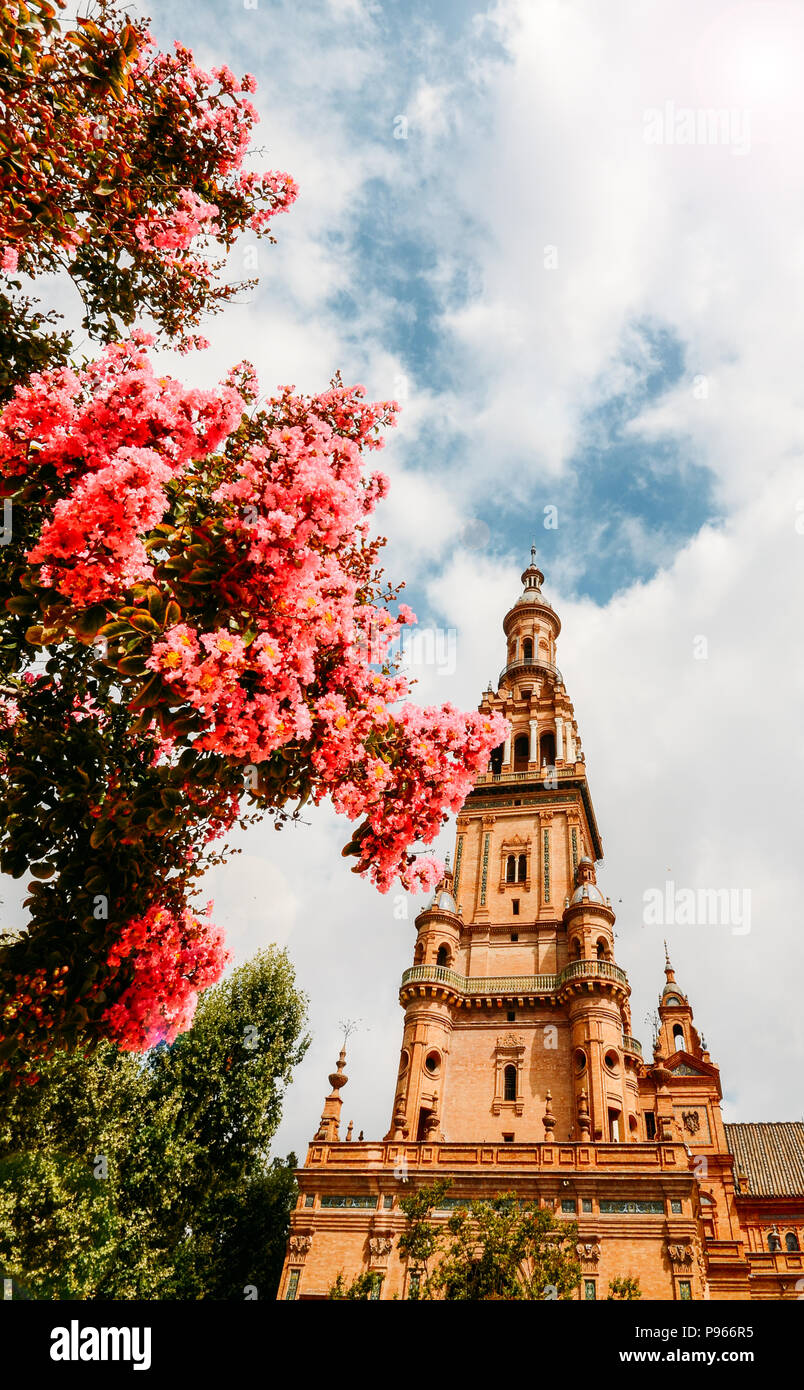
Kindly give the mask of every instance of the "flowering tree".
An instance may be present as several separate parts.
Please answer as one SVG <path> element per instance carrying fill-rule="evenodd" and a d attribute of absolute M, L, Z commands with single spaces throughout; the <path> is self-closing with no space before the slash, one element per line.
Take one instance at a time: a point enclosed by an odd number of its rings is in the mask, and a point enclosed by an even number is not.
<path fill-rule="evenodd" d="M 65 0 L 13 0 L 0 8 L 0 267 L 7 285 L 0 295 L 0 395 L 7 395 L 30 371 L 69 357 L 70 339 L 25 293 L 16 272 L 32 277 L 66 271 L 83 297 L 83 329 L 107 342 L 147 309 L 159 328 L 185 348 L 202 342 L 191 334 L 203 312 L 218 309 L 243 286 L 215 283 L 223 255 L 245 227 L 258 236 L 269 235 L 269 219 L 292 204 L 298 189 L 288 174 L 271 171 L 257 173 L 243 168 L 257 114 L 249 98 L 257 85 L 249 74 L 239 81 L 225 65 L 208 72 L 197 67 L 189 50 L 176 43 L 173 55 L 158 52 L 144 20 L 126 18 L 114 0 L 99 0 L 94 18 L 78 18 L 68 31 L 57 20 Z"/>
<path fill-rule="evenodd" d="M 381 429 L 394 423 L 395 403 L 368 404 L 361 389 L 340 384 L 313 398 L 285 388 L 259 408 L 252 369 L 241 363 L 215 391 L 192 390 L 152 369 L 149 334 L 137 329 L 86 366 L 55 365 L 20 380 L 0 417 L 0 487 L 13 521 L 0 555 L 0 869 L 17 877 L 30 872 L 30 928 L 0 955 L 0 1061 L 35 1080 L 34 1059 L 54 1045 L 108 1036 L 130 1050 L 173 1038 L 191 1022 L 198 992 L 220 976 L 227 958 L 220 932 L 191 903 L 197 879 L 216 856 L 210 846 L 233 826 L 267 811 L 281 819 L 325 798 L 358 825 L 344 851 L 385 892 L 397 875 L 406 887 L 430 887 L 440 866 L 410 852 L 416 839 L 430 843 L 505 733 L 504 720 L 406 703 L 407 685 L 389 657 L 395 639 L 413 616 L 383 579 L 368 518 L 388 485 L 381 473 L 365 473 L 364 454 L 381 446 Z M 141 76 L 124 105 L 146 104 L 136 129 L 162 153 L 173 138 L 146 123 L 154 91 L 170 106 L 178 89 L 189 130 L 217 129 L 216 148 L 226 150 L 223 188 L 199 180 L 127 220 L 107 199 L 109 245 L 124 244 L 128 291 L 169 332 L 181 332 L 213 295 L 211 269 L 186 271 L 191 242 L 211 232 L 225 245 L 247 216 L 258 228 L 296 192 L 287 175 L 237 182 L 237 205 L 230 185 L 253 115 L 224 69 L 217 79 L 236 101 L 221 124 L 189 55 L 148 58 L 153 91 L 121 37 L 114 63 Z M 184 274 L 199 276 L 189 318 L 179 309 Z M 63 237 L 57 209 L 44 247 Z M 92 287 L 106 283 L 94 262 L 87 271 Z"/>

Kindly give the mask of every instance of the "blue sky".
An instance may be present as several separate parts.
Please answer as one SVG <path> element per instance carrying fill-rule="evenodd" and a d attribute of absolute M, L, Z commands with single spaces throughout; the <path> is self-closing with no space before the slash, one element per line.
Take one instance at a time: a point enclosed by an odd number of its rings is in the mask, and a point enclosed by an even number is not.
<path fill-rule="evenodd" d="M 563 626 L 558 656 L 578 718 L 605 852 L 599 880 L 618 908 L 617 957 L 632 979 L 634 1031 L 642 1038 L 663 979 L 663 934 L 642 926 L 643 894 L 671 879 L 679 886 L 751 889 L 751 933 L 677 927 L 667 933 L 679 981 L 723 1073 L 728 1120 L 799 1118 L 804 1024 L 790 985 L 804 969 L 800 931 L 804 665 L 800 619 L 804 557 L 804 237 L 804 92 L 804 12 L 789 0 L 662 0 L 648 7 L 640 0 L 503 0 L 493 5 L 327 0 L 298 4 L 158 0 L 152 7 L 154 35 L 163 47 L 180 37 L 202 64 L 255 73 L 261 114 L 256 165 L 290 170 L 302 188 L 297 206 L 276 221 L 277 246 L 259 246 L 259 288 L 208 325 L 209 352 L 165 361 L 176 374 L 209 383 L 248 355 L 266 391 L 289 380 L 306 392 L 323 389 L 336 369 L 378 398 L 398 397 L 404 413 L 379 461 L 393 484 L 376 520 L 388 539 L 387 566 L 422 619 L 455 634 L 453 669 L 421 668 L 416 697 L 471 708 L 505 657 L 501 626 L 533 539 Z M 360 1021 L 351 1039 L 344 1116 L 373 1138 L 388 1128 L 401 1034 L 397 981 L 412 957 L 416 906 L 350 876 L 339 853 L 349 828 L 324 808 L 296 831 L 253 830 L 238 841 L 243 853 L 210 875 L 209 890 L 239 960 L 272 940 L 287 946 L 309 1000 L 314 1042 L 289 1091 L 275 1149 L 301 1153 L 314 1130 L 345 1017 Z M 659 111 L 666 131 L 681 112 L 722 112 L 719 134 L 689 143 L 645 138 Z M 246 258 L 235 249 L 229 271 L 239 279 Z M 556 507 L 557 528 L 544 529 L 545 507 Z"/>

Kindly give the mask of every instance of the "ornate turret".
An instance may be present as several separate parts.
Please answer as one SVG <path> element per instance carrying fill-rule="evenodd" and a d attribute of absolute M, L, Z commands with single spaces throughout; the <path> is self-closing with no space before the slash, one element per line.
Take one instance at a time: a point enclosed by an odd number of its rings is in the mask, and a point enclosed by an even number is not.
<path fill-rule="evenodd" d="M 659 1000 L 658 1011 L 660 1023 L 659 1036 L 665 1057 L 670 1057 L 678 1052 L 684 1052 L 697 1059 L 710 1060 L 693 1022 L 693 1012 L 687 997 L 678 986 L 665 941 L 665 965 L 664 970 L 666 981 Z"/>

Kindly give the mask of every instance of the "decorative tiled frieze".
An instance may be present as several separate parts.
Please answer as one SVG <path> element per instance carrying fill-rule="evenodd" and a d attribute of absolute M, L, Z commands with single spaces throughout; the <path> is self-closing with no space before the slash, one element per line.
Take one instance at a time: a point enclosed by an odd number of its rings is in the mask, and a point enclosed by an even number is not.
<path fill-rule="evenodd" d="M 480 894 L 480 905 L 484 906 L 486 902 L 486 898 L 488 875 L 488 865 L 490 841 L 491 837 L 489 832 L 484 835 L 484 843 L 482 863 L 482 870 Z"/>

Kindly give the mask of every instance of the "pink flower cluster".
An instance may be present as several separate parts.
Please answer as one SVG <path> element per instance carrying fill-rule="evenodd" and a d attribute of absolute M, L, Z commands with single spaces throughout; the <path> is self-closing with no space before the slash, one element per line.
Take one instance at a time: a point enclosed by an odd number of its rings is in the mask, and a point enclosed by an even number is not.
<path fill-rule="evenodd" d="M 137 335 L 128 342 L 107 347 L 99 361 L 78 372 L 65 368 L 32 376 L 26 385 L 18 388 L 0 418 L 0 473 L 11 477 L 24 474 L 32 457 L 41 465 L 51 465 L 71 486 L 66 496 L 56 502 L 36 544 L 27 552 L 30 563 L 41 565 L 40 580 L 77 604 L 89 606 L 154 575 L 142 539 L 162 519 L 168 504 L 164 485 L 191 461 L 213 452 L 239 421 L 246 403 L 231 381 L 217 391 L 189 390 L 173 379 L 156 377 L 144 352 L 144 335 Z"/>
<path fill-rule="evenodd" d="M 251 229 L 257 231 L 269 222 L 272 217 L 281 212 L 287 212 L 297 199 L 299 190 L 298 185 L 289 173 L 270 171 L 261 175 L 246 173 L 240 175 L 236 183 L 240 191 L 252 195 L 258 191 L 270 199 L 268 207 L 260 210 L 252 216 L 248 224 Z"/>
<path fill-rule="evenodd" d="M 0 269 L 5 272 L 9 273 L 13 273 L 17 270 L 19 255 L 18 250 L 8 246 L 0 248 Z"/>
<path fill-rule="evenodd" d="M 18 702 L 13 698 L 4 696 L 0 696 L 0 729 L 12 728 L 20 716 L 20 710 Z"/>
<path fill-rule="evenodd" d="M 204 201 L 191 189 L 181 189 L 179 195 L 179 205 L 168 213 L 161 213 L 150 209 L 147 216 L 137 221 L 134 228 L 134 235 L 143 250 L 186 250 L 195 237 L 201 234 L 213 237 L 220 229 L 215 220 L 218 214 L 218 206 Z"/>
<path fill-rule="evenodd" d="M 220 978 L 230 958 L 224 947 L 222 931 L 188 909 L 176 918 L 164 908 L 154 907 L 143 916 L 128 923 L 107 958 L 107 963 L 115 972 L 121 965 L 133 967 L 134 978 L 115 1004 L 104 1012 L 103 1020 L 108 1034 L 122 1050 L 143 1051 L 162 1041 L 170 1043 L 192 1023 L 199 993 Z"/>

